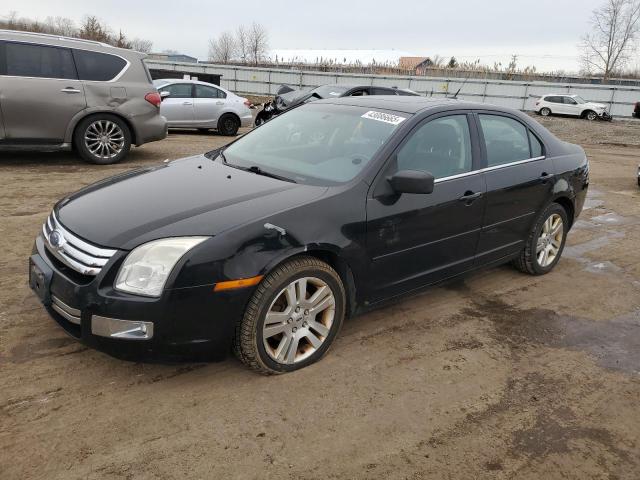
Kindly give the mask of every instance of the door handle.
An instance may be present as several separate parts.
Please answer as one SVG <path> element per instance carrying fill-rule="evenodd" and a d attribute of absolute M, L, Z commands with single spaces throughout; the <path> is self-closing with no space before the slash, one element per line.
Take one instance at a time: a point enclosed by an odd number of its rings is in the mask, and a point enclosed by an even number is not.
<path fill-rule="evenodd" d="M 182 104 L 187 106 L 192 105 L 192 102 L 182 102 L 184 103 Z"/>
<path fill-rule="evenodd" d="M 476 192 L 466 191 L 464 195 L 459 198 L 459 201 L 466 202 L 467 205 L 471 205 L 474 201 L 482 197 L 483 193 L 481 192 Z"/>
<path fill-rule="evenodd" d="M 81 93 L 81 90 L 71 87 L 67 87 L 62 89 L 61 88 L 60 92 L 65 93 L 73 94 L 77 93 Z"/>
<path fill-rule="evenodd" d="M 542 172 L 542 173 L 539 178 L 542 180 L 542 183 L 546 183 L 546 182 L 554 177 L 554 174 L 550 174 L 546 172 Z"/>

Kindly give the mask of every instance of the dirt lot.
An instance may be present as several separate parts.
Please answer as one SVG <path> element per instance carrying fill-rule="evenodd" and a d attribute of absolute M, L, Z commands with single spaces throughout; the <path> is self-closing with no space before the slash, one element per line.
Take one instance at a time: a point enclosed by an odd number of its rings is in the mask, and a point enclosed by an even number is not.
<path fill-rule="evenodd" d="M 26 264 L 33 239 L 56 199 L 92 181 L 138 166 L 200 152 L 227 141 L 218 135 L 173 134 L 165 141 L 136 148 L 124 164 L 106 167 L 87 166 L 68 154 L 4 154 L 0 159 L 0 426 L 0 479 L 331 478 L 399 478 L 638 479 L 640 466 L 640 194 L 634 175 L 640 160 L 640 122 L 610 124 L 552 118 L 544 123 L 564 139 L 584 144 L 592 163 L 592 184 L 587 208 L 570 235 L 564 257 L 554 272 L 544 277 L 527 277 L 507 267 L 487 271 L 347 322 L 331 354 L 318 364 L 297 373 L 276 377 L 257 376 L 232 358 L 222 363 L 166 365 L 127 363 L 80 346 L 49 319 L 27 287 Z"/>

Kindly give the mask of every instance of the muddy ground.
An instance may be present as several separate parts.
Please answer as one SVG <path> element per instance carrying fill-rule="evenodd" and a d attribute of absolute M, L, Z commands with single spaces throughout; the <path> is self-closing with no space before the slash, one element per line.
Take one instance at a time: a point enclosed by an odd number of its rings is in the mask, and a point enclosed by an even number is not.
<path fill-rule="evenodd" d="M 214 134 L 173 133 L 167 140 L 134 149 L 126 163 L 103 167 L 85 165 L 70 154 L 0 154 L 0 479 L 8 479 L 325 478 L 542 479 L 637 479 L 640 474 L 640 195 L 634 174 L 640 161 L 640 122 L 589 123 L 585 121 L 551 118 L 544 123 L 563 138 L 583 144 L 592 162 L 592 182 L 587 208 L 570 234 L 564 257 L 553 273 L 543 277 L 525 276 L 506 266 L 480 273 L 347 322 L 331 353 L 321 362 L 297 373 L 267 378 L 250 372 L 232 357 L 223 363 L 163 365 L 124 362 L 81 346 L 50 320 L 27 287 L 27 261 L 33 239 L 56 199 L 90 182 L 135 167 L 204 151 L 229 140 Z"/>

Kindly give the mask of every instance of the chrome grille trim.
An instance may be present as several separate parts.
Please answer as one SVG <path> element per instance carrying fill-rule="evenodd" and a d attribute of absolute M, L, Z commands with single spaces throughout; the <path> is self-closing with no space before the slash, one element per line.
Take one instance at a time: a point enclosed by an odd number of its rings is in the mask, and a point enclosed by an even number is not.
<path fill-rule="evenodd" d="M 52 294 L 51 298 L 52 302 L 51 306 L 53 310 L 54 310 L 70 322 L 80 326 L 81 322 L 81 311 L 67 305 L 58 298 Z"/>
<path fill-rule="evenodd" d="M 74 270 L 82 274 L 93 276 L 98 275 L 103 267 L 118 250 L 101 248 L 88 243 L 65 229 L 57 219 L 53 211 L 43 225 L 42 230 L 47 250 L 59 260 Z M 50 243 L 50 233 L 55 230 L 62 236 L 64 240 L 60 246 L 56 247 Z"/>

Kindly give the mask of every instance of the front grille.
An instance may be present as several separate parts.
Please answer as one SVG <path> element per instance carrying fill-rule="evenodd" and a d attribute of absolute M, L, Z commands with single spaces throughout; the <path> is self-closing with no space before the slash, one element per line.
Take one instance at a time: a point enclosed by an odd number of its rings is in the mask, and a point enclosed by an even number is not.
<path fill-rule="evenodd" d="M 72 269 L 84 275 L 95 276 L 99 274 L 102 268 L 116 252 L 116 250 L 102 248 L 86 242 L 70 232 L 63 227 L 56 217 L 54 212 L 52 212 L 43 226 L 43 233 L 46 249 L 54 256 L 63 263 Z M 51 234 L 57 231 L 57 235 Z M 51 242 L 54 241 L 55 245 Z"/>

